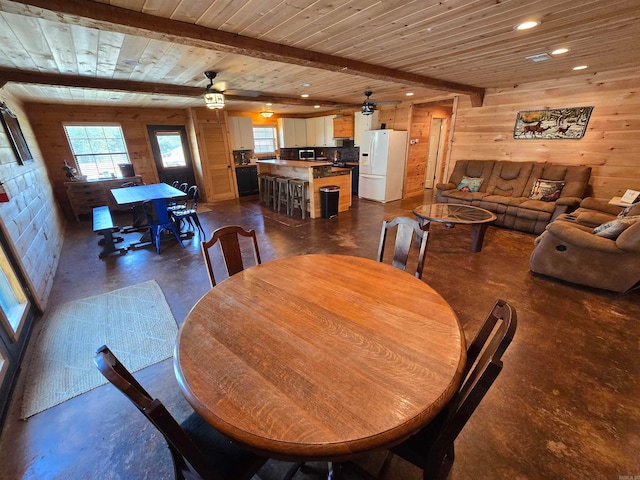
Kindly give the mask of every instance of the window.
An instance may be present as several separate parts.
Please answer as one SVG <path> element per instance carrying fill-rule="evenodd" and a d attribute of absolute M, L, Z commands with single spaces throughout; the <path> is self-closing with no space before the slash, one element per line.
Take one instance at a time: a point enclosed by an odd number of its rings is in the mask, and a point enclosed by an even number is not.
<path fill-rule="evenodd" d="M 65 125 L 64 128 L 73 154 L 80 171 L 79 175 L 86 175 L 88 179 L 92 179 L 121 176 L 118 164 L 126 164 L 130 163 L 121 127 L 117 125 Z"/>
<path fill-rule="evenodd" d="M 253 127 L 254 145 L 254 153 L 275 153 L 277 148 L 276 143 L 276 131 L 275 127 Z"/>
<path fill-rule="evenodd" d="M 187 164 L 184 153 L 184 147 L 182 143 L 181 131 L 156 131 L 155 136 L 158 146 L 162 162 L 163 168 L 180 167 L 185 167 Z"/>

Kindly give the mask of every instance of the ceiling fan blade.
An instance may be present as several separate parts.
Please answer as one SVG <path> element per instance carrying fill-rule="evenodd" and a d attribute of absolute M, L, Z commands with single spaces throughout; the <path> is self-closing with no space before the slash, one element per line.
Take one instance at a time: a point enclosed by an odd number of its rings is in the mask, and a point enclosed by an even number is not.
<path fill-rule="evenodd" d="M 397 105 L 403 103 L 400 101 L 371 101 L 376 105 Z"/>
<path fill-rule="evenodd" d="M 227 89 L 229 90 L 224 90 L 223 94 L 224 93 L 230 95 L 234 95 L 250 97 L 257 97 L 261 95 L 261 93 L 256 91 L 247 90 L 243 90 Z"/>

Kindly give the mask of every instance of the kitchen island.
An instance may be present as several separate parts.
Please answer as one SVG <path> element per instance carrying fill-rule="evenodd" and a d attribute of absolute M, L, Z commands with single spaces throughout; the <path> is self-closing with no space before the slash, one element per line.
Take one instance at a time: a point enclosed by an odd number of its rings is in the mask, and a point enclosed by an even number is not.
<path fill-rule="evenodd" d="M 258 174 L 268 174 L 304 180 L 309 182 L 309 213 L 311 218 L 321 218 L 320 188 L 332 185 L 340 187 L 338 207 L 338 212 L 346 211 L 350 208 L 352 199 L 351 190 L 351 168 L 334 167 L 331 162 L 323 161 L 270 160 L 258 160 Z"/>

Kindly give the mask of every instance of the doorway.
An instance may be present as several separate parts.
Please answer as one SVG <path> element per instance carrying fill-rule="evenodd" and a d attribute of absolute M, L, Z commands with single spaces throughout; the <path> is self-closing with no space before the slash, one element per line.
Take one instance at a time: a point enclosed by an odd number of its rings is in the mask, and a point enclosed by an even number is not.
<path fill-rule="evenodd" d="M 180 125 L 176 126 L 168 125 L 148 125 L 147 128 L 160 183 L 166 183 L 170 185 L 176 181 L 180 184 L 186 183 L 190 186 L 195 184 L 195 179 L 191 155 L 185 127 Z"/>
<path fill-rule="evenodd" d="M 433 189 L 440 180 L 438 171 L 440 172 L 444 154 L 444 142 L 446 135 L 444 135 L 447 120 L 443 118 L 432 118 L 430 124 L 429 139 L 424 184 L 426 189 Z"/>
<path fill-rule="evenodd" d="M 9 402 L 11 392 L 15 382 L 19 366 L 22 359 L 31 330 L 36 311 L 24 278 L 10 249 L 4 232 L 0 231 L 0 429 L 1 429 Z"/>

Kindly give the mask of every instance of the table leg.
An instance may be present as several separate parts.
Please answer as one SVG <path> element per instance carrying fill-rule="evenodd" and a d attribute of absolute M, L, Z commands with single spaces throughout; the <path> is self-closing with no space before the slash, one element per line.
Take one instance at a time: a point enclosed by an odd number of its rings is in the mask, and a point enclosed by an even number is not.
<path fill-rule="evenodd" d="M 483 241 L 486 230 L 488 226 L 487 222 L 482 224 L 475 224 L 471 225 L 472 246 L 471 251 L 474 253 L 481 251 L 483 245 Z"/>

